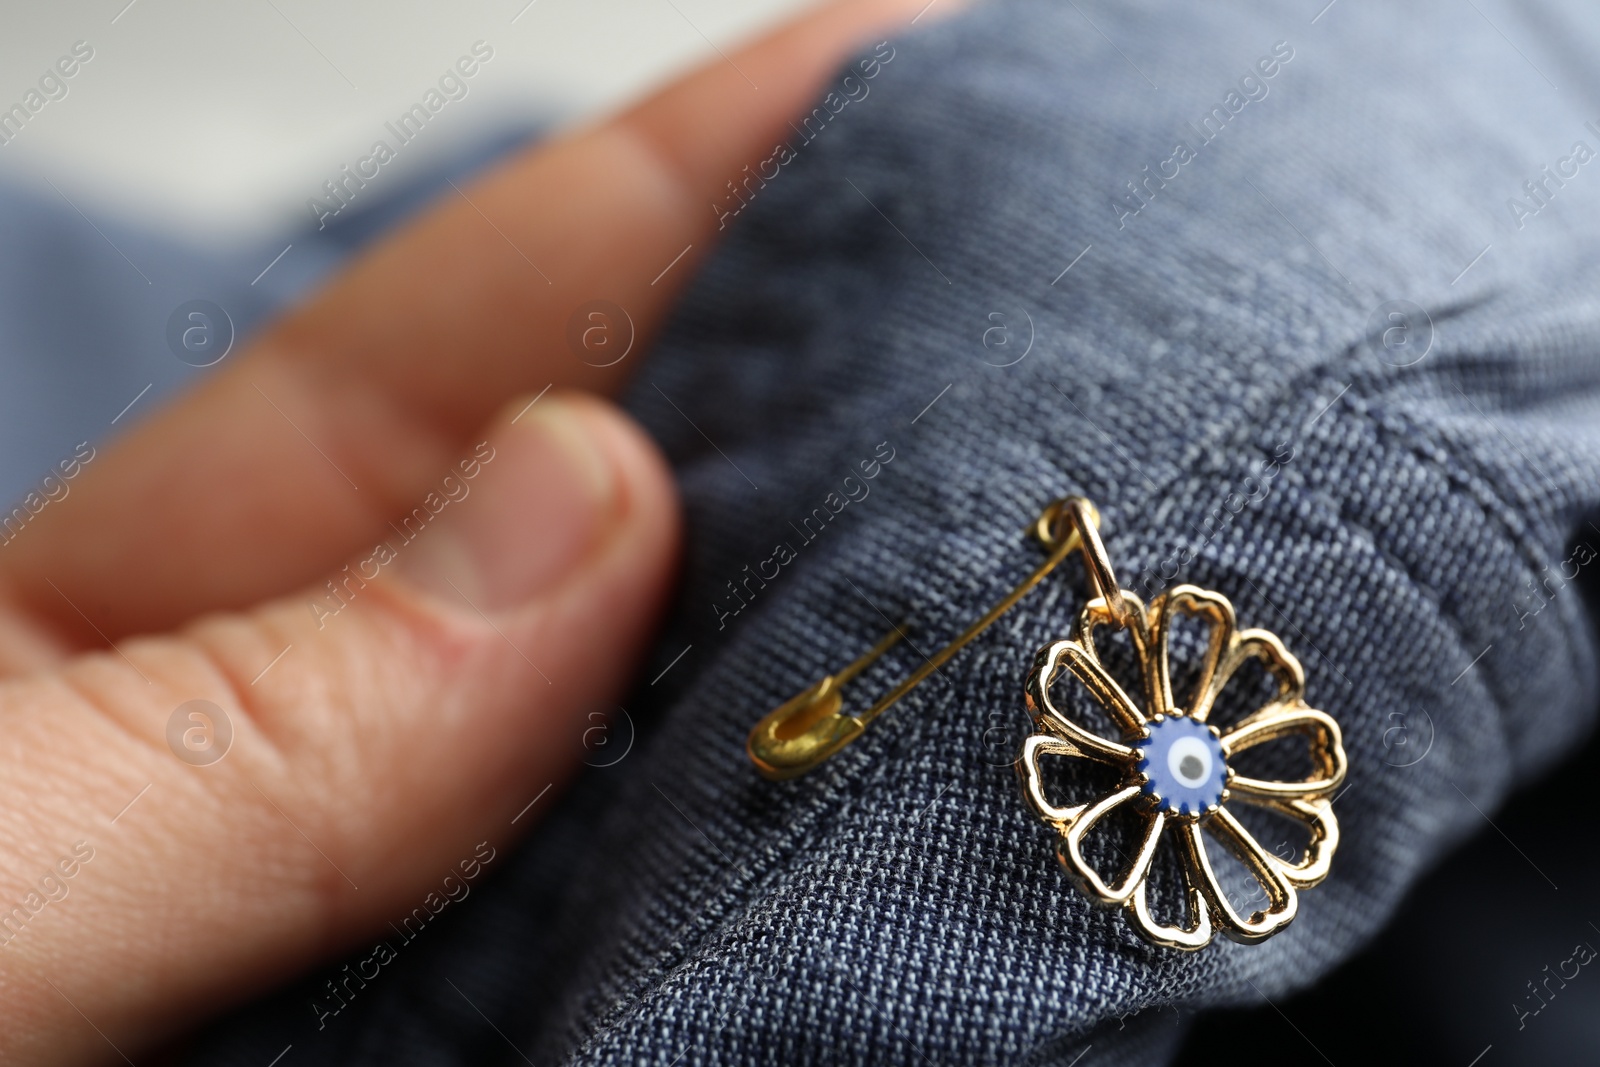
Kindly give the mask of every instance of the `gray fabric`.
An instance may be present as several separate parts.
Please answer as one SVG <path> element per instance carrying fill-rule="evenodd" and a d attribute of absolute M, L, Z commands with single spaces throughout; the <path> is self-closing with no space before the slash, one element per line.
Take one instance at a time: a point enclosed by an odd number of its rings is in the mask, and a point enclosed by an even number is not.
<path fill-rule="evenodd" d="M 678 697 L 574 880 L 572 971 L 534 1022 L 536 1062 L 695 1062 L 1044 1063 L 1127 1061 L 1116 1018 L 1146 1006 L 1258 1003 L 1306 983 L 1373 935 L 1416 873 L 1507 791 L 1577 741 L 1595 707 L 1595 636 L 1577 592 L 1557 579 L 1549 608 L 1519 619 L 1530 584 L 1569 559 L 1600 494 L 1600 363 L 1593 198 L 1581 175 L 1517 232 L 1504 200 L 1587 132 L 1583 110 L 1549 90 L 1485 20 L 1443 5 L 1400 12 L 1335 8 L 1311 28 L 1304 13 L 1265 5 L 1204 14 L 1126 5 L 1079 12 L 1043 2 L 994 6 L 908 41 L 870 99 L 754 201 L 647 369 L 635 406 L 678 458 L 694 521 L 694 556 L 676 648 L 694 643 Z M 1103 505 L 1112 555 L 1129 579 L 1180 549 L 1283 442 L 1296 450 L 1267 494 L 1202 547 L 1179 577 L 1230 595 L 1244 624 L 1274 628 L 1306 662 L 1312 701 L 1342 721 L 1353 769 L 1338 805 L 1345 841 L 1328 884 L 1306 893 L 1293 927 L 1256 948 L 1219 943 L 1197 957 L 1147 949 L 1065 882 L 1009 771 L 983 758 L 991 711 L 1015 708 L 1033 649 L 1064 634 L 1082 594 L 1077 581 L 1052 581 L 841 756 L 801 781 L 771 786 L 746 767 L 739 742 L 756 715 L 871 644 L 890 618 L 909 616 L 929 647 L 973 618 L 1036 560 L 1019 531 L 1056 494 L 1082 491 Z M 719 633 L 712 602 L 884 438 L 898 451 L 871 491 Z M 1158 160 L 1279 39 L 1295 58 L 1121 230 L 1114 198 Z M 1388 300 L 1410 300 L 1432 313 L 1433 351 L 1412 367 L 1390 367 L 1367 341 L 1371 311 Z M 994 311 L 1035 321 L 1035 352 L 1005 370 L 980 341 Z M 1391 715 L 1429 714 L 1438 736 L 1423 761 L 1401 769 Z"/>
<path fill-rule="evenodd" d="M 194 1063 L 260 1063 L 292 1040 L 296 1063 L 598 1063 L 1125 1064 L 1159 1062 L 1182 1034 L 1172 1010 L 1259 1003 L 1305 985 L 1375 936 L 1409 884 L 1504 797 L 1579 742 L 1596 706 L 1596 633 L 1576 584 L 1558 576 L 1600 507 L 1600 314 L 1593 161 L 1517 224 L 1506 201 L 1581 140 L 1600 148 L 1583 72 L 1600 30 L 1576 3 L 1520 15 L 1504 7 L 1237 4 L 1227 8 L 1001 2 L 905 37 L 872 86 L 751 198 L 641 374 L 629 403 L 673 456 L 689 508 L 691 548 L 678 611 L 628 710 L 641 735 L 628 759 L 590 775 L 496 880 L 323 1032 L 314 1028 L 305 986 L 214 1028 Z M 1112 556 L 1130 587 L 1189 549 L 1174 576 L 1229 595 L 1243 623 L 1276 630 L 1307 666 L 1309 699 L 1344 724 L 1351 783 L 1337 804 L 1345 839 L 1328 883 L 1305 894 L 1294 926 L 1261 947 L 1218 942 L 1198 956 L 1151 949 L 1068 884 L 994 740 L 1015 729 L 1024 674 L 1037 647 L 1065 635 L 1084 593 L 1074 562 L 824 768 L 788 784 L 763 782 L 743 757 L 743 736 L 761 713 L 870 646 L 893 619 L 927 652 L 1001 596 L 1039 557 L 1021 533 L 1045 502 L 1072 491 L 1100 502 Z M 1205 146 L 1193 128 L 1282 40 L 1294 54 Z M 1403 299 L 1432 315 L 1431 350 L 1419 361 L 1375 343 L 1390 321 L 1373 311 Z M 812 543 L 794 527 L 886 442 L 894 456 Z M 729 588 L 782 542 L 797 555 L 731 619 Z M 1158 171 L 1181 137 L 1195 154 L 1132 215 L 1126 184 Z M 1399 745 L 1425 716 L 1435 736 L 1420 762 Z M 901 647 L 864 691 L 918 662 Z M 1262 496 L 1260 464 L 1293 448 Z"/>

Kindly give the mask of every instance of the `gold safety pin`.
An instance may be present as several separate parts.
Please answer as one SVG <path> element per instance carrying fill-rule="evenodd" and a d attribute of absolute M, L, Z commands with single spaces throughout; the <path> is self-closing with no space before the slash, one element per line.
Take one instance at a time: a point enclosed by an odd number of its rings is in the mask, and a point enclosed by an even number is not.
<path fill-rule="evenodd" d="M 843 670 L 828 676 L 767 714 L 752 730 L 747 740 L 747 752 L 761 773 L 771 781 L 792 778 L 813 769 L 858 737 L 872 720 L 912 690 L 1018 602 L 1076 548 L 1083 551 L 1093 593 L 1103 598 L 1117 623 L 1127 622 L 1128 612 L 1099 534 L 1100 516 L 1093 504 L 1083 497 L 1067 497 L 1050 504 L 1034 523 L 1030 531 L 1051 554 L 1034 572 L 978 620 L 859 715 L 843 714 L 843 688 L 904 636 L 898 627 Z"/>

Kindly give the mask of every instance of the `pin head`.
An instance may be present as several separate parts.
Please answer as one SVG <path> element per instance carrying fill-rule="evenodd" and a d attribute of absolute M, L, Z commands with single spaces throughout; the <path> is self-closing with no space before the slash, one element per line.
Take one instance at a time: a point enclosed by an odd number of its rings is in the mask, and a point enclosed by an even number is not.
<path fill-rule="evenodd" d="M 1161 810 L 1173 815 L 1198 816 L 1209 813 L 1221 803 L 1225 792 L 1227 767 L 1217 730 L 1186 716 L 1158 716 L 1149 722 L 1138 747 L 1141 755 L 1136 765 L 1142 790 Z"/>

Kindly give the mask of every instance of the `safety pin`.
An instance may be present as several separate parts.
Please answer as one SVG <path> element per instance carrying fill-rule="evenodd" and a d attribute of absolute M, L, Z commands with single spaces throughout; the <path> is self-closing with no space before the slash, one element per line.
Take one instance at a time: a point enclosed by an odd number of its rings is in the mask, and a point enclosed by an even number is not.
<path fill-rule="evenodd" d="M 774 709 L 758 722 L 747 739 L 747 752 L 761 773 L 771 781 L 792 778 L 813 769 L 858 737 L 872 720 L 911 691 L 1017 603 L 1075 549 L 1082 549 L 1094 595 L 1103 598 L 1114 620 L 1121 625 L 1130 617 L 1099 534 L 1100 516 L 1093 504 L 1083 497 L 1066 497 L 1049 505 L 1031 527 L 1031 533 L 1049 552 L 1048 558 L 1021 583 L 966 630 L 857 716 L 843 713 L 843 688 L 904 636 L 898 627 L 856 660 Z"/>

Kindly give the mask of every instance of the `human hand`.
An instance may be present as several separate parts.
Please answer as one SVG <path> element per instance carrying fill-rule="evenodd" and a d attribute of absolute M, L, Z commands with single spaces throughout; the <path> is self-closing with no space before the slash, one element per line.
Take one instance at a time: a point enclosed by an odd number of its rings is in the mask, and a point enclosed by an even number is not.
<path fill-rule="evenodd" d="M 574 391 L 613 393 L 638 358 L 595 369 L 567 349 L 572 309 L 600 297 L 627 307 L 643 347 L 715 235 L 726 182 L 763 157 L 851 48 L 913 15 L 925 0 L 856 0 L 827 7 L 602 125 L 556 139 L 461 190 L 384 243 L 180 401 L 83 468 L 69 502 L 43 511 L 0 554 L 0 802 L 10 816 L 0 837 L 0 984 L 9 1015 L 0 1029 L 0 1060 L 38 1064 L 116 1062 L 385 928 L 487 841 L 502 848 L 538 817 L 529 800 L 573 773 L 589 713 L 615 706 L 669 590 L 679 532 L 670 474 L 650 441 L 616 409 Z M 203 763 L 224 722 L 233 734 L 224 759 Z M 193 699 L 217 706 L 210 722 L 177 711 Z"/>

